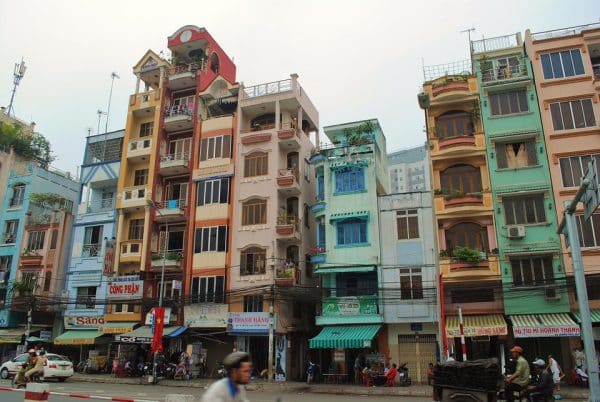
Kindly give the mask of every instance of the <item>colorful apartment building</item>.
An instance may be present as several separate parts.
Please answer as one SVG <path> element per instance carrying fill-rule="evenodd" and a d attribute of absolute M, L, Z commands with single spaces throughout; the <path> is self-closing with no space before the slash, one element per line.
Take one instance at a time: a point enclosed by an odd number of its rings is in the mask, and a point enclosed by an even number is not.
<path fill-rule="evenodd" d="M 316 325 L 322 328 L 319 334 L 310 340 L 310 349 L 324 349 L 320 354 L 323 367 L 329 367 L 329 362 L 334 361 L 341 373 L 352 373 L 355 358 L 362 353 L 378 356 L 389 355 L 386 330 L 382 329 L 384 321 L 384 306 L 380 290 L 382 281 L 378 197 L 389 192 L 389 177 L 386 154 L 386 139 L 377 119 L 366 120 L 324 127 L 324 131 L 332 145 L 323 147 L 310 159 L 316 173 L 316 202 L 311 206 L 317 231 L 317 237 L 311 260 L 316 266 L 321 279 L 322 301 L 316 320 Z"/>
<path fill-rule="evenodd" d="M 113 272 L 117 220 L 116 199 L 123 145 L 124 130 L 120 130 L 87 137 L 83 160 L 80 172 L 80 196 L 74 221 L 69 263 L 65 284 L 65 292 L 69 301 L 63 314 L 64 333 L 55 339 L 55 345 L 65 345 L 63 349 L 65 353 L 74 352 L 77 358 L 87 358 L 86 348 L 93 348 L 102 355 L 106 355 L 111 335 L 129 331 L 136 323 L 130 322 L 104 325 L 105 303 L 108 283 Z"/>
<path fill-rule="evenodd" d="M 568 337 L 575 335 L 572 331 L 559 332 L 561 328 L 579 328 L 569 315 L 565 270 L 557 230 L 556 206 L 553 197 L 546 149 L 531 67 L 531 60 L 525 54 L 520 33 L 471 42 L 480 95 L 480 105 L 485 135 L 490 181 L 493 198 L 503 290 L 504 309 L 512 324 L 512 338 L 532 356 L 560 355 L 561 345 L 568 356 Z M 532 327 L 545 329 L 534 337 L 530 337 Z"/>
<path fill-rule="evenodd" d="M 600 23 L 573 27 L 543 32 L 533 33 L 528 30 L 525 35 L 525 51 L 532 64 L 539 107 L 547 151 L 556 212 L 559 220 L 563 219 L 564 203 L 573 198 L 587 169 L 587 163 L 594 157 L 600 163 L 600 129 L 598 124 L 600 117 L 599 95 L 600 85 Z M 583 206 L 579 204 L 577 218 L 589 299 L 594 323 L 595 339 L 600 341 L 600 295 L 599 291 L 600 277 L 595 272 L 600 263 L 600 212 L 596 212 L 588 222 L 583 218 Z M 568 278 L 572 279 L 572 266 L 570 252 L 563 238 L 561 251 L 564 257 L 563 269 Z M 574 315 L 578 317 L 578 305 L 574 291 L 574 287 L 570 287 L 569 301 Z M 579 338 L 571 338 L 570 347 L 579 346 Z"/>
<path fill-rule="evenodd" d="M 502 314 L 503 310 L 501 279 L 494 221 L 493 201 L 488 172 L 488 161 L 486 155 L 486 145 L 479 104 L 479 90 L 477 78 L 471 71 L 471 64 L 469 60 L 445 65 L 425 67 L 425 81 L 419 98 L 420 106 L 425 109 L 428 144 L 430 148 L 430 165 L 434 195 L 435 224 L 439 249 L 440 289 L 440 305 L 444 348 L 460 356 L 458 309 L 462 309 L 467 346 L 468 359 L 500 355 L 507 333 L 507 326 Z"/>
<path fill-rule="evenodd" d="M 246 87 L 240 87 L 235 146 L 236 160 L 234 184 L 231 255 L 229 283 L 229 301 L 230 313 L 228 335 L 235 338 L 235 348 L 250 352 L 255 367 L 260 371 L 268 367 L 268 346 L 269 322 L 272 322 L 275 339 L 274 362 L 276 379 L 301 379 L 305 370 L 308 339 L 311 335 L 316 285 L 308 255 L 310 249 L 314 244 L 316 229 L 310 210 L 315 198 L 315 178 L 309 160 L 315 149 L 310 137 L 316 138 L 319 122 L 319 115 L 306 92 L 300 85 L 297 74 L 292 74 L 289 79 Z M 248 319 L 264 323 L 253 328 L 247 328 Z"/>
<path fill-rule="evenodd" d="M 404 172 L 410 174 L 422 175 L 423 183 L 414 184 L 417 188 L 381 196 L 378 199 L 380 236 L 383 312 L 390 358 L 392 362 L 406 362 L 413 381 L 427 383 L 427 365 L 440 359 L 439 337 L 438 280 L 436 233 L 434 224 L 433 199 L 429 183 L 428 149 L 421 147 L 396 152 L 388 155 L 388 166 L 392 182 L 396 174 Z"/>

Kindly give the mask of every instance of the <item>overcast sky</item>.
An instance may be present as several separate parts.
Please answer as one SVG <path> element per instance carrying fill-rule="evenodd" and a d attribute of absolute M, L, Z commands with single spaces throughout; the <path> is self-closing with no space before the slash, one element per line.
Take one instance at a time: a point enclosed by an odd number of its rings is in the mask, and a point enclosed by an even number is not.
<path fill-rule="evenodd" d="M 530 29 L 534 32 L 600 21 L 599 0 L 559 1 L 551 0 L 455 1 L 377 1 L 330 0 L 270 1 L 185 0 L 163 1 L 2 0 L 0 4 L 0 105 L 8 105 L 12 83 L 13 64 L 24 58 L 28 69 L 18 91 L 14 107 L 18 118 L 37 122 L 37 129 L 50 140 L 57 158 L 56 167 L 74 172 L 81 163 L 88 127 L 97 132 L 97 109 L 106 110 L 110 85 L 110 73 L 115 70 L 121 78 L 115 81 L 108 131 L 124 128 L 129 95 L 136 88 L 132 67 L 149 48 L 167 53 L 167 37 L 184 25 L 196 25 L 207 29 L 237 65 L 237 79 L 247 86 L 287 78 L 290 73 L 299 73 L 300 82 L 319 111 L 321 126 L 378 117 L 387 138 L 388 152 L 424 143 L 423 113 L 418 107 L 416 98 L 422 79 L 422 58 L 426 65 L 439 64 L 468 58 L 468 38 L 461 30 L 474 27 L 473 39 L 502 35 Z"/>

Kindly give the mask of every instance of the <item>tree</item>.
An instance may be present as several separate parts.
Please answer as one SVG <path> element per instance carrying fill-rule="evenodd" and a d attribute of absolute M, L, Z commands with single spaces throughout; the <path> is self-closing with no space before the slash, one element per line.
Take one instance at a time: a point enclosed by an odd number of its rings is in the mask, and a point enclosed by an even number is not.
<path fill-rule="evenodd" d="M 38 161 L 44 167 L 46 167 L 56 158 L 52 155 L 51 146 L 48 140 L 41 134 L 35 132 L 27 133 L 20 124 L 11 124 L 0 121 L 0 146 L 13 149 L 15 153 L 24 158 Z"/>

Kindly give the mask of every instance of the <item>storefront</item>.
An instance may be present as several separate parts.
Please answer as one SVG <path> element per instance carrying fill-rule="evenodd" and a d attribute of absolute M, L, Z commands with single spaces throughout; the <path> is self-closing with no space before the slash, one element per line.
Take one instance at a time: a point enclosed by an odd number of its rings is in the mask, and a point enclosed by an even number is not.
<path fill-rule="evenodd" d="M 467 351 L 467 357 L 469 360 L 493 357 L 504 358 L 504 349 L 503 345 L 506 344 L 508 331 L 506 322 L 501 314 L 488 314 L 486 315 L 467 315 L 463 316 L 463 329 Z M 446 335 L 448 339 L 448 345 L 451 353 L 454 353 L 457 360 L 462 360 L 462 353 L 460 337 L 461 336 L 459 319 L 458 316 L 446 316 Z"/>
<path fill-rule="evenodd" d="M 54 352 L 66 355 L 76 362 L 86 359 L 91 356 L 107 356 L 110 341 L 110 337 L 105 335 L 98 330 L 69 330 L 54 339 L 54 344 L 57 348 Z"/>
<path fill-rule="evenodd" d="M 150 347 L 153 339 L 152 326 L 145 325 L 128 332 L 115 336 L 115 340 L 118 344 L 117 355 L 127 360 L 140 361 L 148 361 L 151 357 L 151 352 Z M 174 326 L 170 327 L 164 327 L 163 332 L 163 353 L 167 357 L 174 353 L 179 353 L 183 350 L 179 345 L 179 337 L 188 329 L 183 326 Z"/>
<path fill-rule="evenodd" d="M 437 338 L 438 328 L 438 324 L 431 322 L 416 323 L 394 324 L 387 324 L 387 333 L 389 352 L 389 362 L 398 364 L 407 363 L 410 375 L 413 382 L 427 383 L 427 368 L 429 363 L 434 363 L 438 360 L 440 355 Z"/>
<path fill-rule="evenodd" d="M 0 329 L 0 364 L 8 360 L 25 351 L 25 346 L 23 342 L 25 339 L 26 327 L 19 327 L 15 328 L 6 328 Z M 46 344 L 51 343 L 52 332 L 45 327 L 41 328 L 32 328 L 30 332 L 30 336 L 27 340 L 30 346 L 46 347 Z"/>

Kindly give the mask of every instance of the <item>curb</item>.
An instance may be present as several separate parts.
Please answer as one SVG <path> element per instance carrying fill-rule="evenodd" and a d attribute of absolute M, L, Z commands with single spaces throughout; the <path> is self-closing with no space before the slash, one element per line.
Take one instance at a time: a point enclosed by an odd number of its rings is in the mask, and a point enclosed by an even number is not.
<path fill-rule="evenodd" d="M 58 392 L 47 392 L 46 395 L 57 396 L 62 396 L 70 398 L 85 399 L 94 399 L 107 400 L 115 402 L 159 402 L 153 400 L 135 399 L 119 397 L 101 396 L 90 395 L 73 393 L 73 394 Z M 12 388 L 0 387 L 0 392 L 19 392 L 24 394 L 29 391 L 23 389 L 16 389 Z"/>

